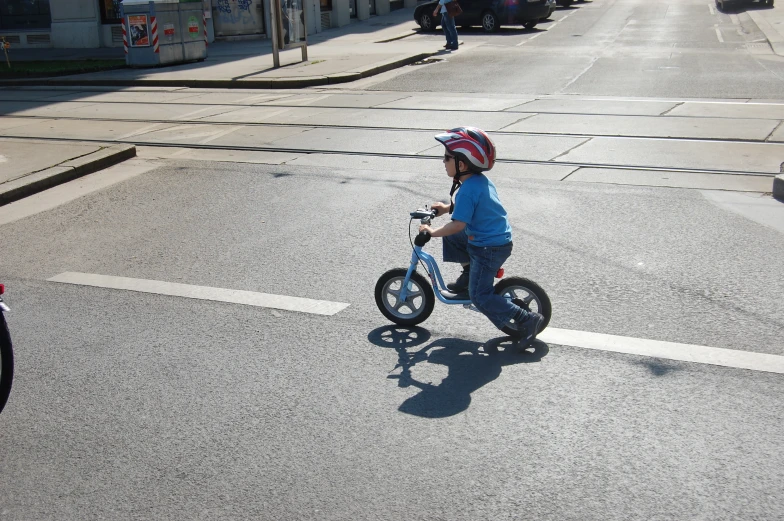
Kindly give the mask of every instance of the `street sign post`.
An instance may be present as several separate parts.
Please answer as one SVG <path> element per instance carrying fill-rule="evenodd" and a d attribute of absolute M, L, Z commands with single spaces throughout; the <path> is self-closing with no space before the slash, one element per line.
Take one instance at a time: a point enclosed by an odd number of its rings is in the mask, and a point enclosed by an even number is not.
<path fill-rule="evenodd" d="M 273 56 L 274 68 L 280 68 L 279 50 L 301 48 L 302 61 L 307 61 L 307 40 L 306 17 L 304 6 L 304 0 L 271 0 Z"/>

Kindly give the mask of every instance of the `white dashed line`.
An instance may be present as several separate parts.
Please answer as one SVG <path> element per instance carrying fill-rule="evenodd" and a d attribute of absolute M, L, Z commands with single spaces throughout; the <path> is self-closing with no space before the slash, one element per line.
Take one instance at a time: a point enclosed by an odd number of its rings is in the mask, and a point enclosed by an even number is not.
<path fill-rule="evenodd" d="M 751 370 L 784 374 L 784 356 L 704 346 L 619 336 L 596 333 L 552 328 L 548 328 L 537 337 L 545 342 L 554 344 L 665 359 Z"/>
<path fill-rule="evenodd" d="M 180 297 L 224 302 L 322 315 L 333 315 L 346 308 L 350 304 L 254 292 L 184 284 L 153 280 L 131 278 L 73 272 L 65 272 L 47 280 L 51 282 L 97 287 Z"/>
<path fill-rule="evenodd" d="M 543 33 L 538 33 L 530 38 L 521 42 L 518 44 L 516 44 L 516 46 L 520 46 L 540 36 Z"/>
<path fill-rule="evenodd" d="M 717 24 L 714 26 L 717 37 L 720 43 L 724 43 L 724 40 L 719 28 L 718 29 L 718 24 Z"/>

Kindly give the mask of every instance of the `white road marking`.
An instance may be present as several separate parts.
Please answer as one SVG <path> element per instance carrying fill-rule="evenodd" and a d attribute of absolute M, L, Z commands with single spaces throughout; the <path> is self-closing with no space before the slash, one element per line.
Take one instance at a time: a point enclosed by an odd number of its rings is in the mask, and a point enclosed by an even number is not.
<path fill-rule="evenodd" d="M 316 102 L 329 97 L 333 94 L 324 94 L 326 95 L 307 97 L 291 100 L 286 100 L 287 104 L 295 105 L 299 105 L 303 106 L 310 105 Z M 273 103 L 276 101 L 274 100 L 268 103 Z"/>
<path fill-rule="evenodd" d="M 718 24 L 714 24 L 716 25 L 714 26 L 717 37 L 720 43 L 724 43 L 724 40 L 721 33 L 719 27 L 718 29 Z"/>
<path fill-rule="evenodd" d="M 236 131 L 244 128 L 244 126 L 237 126 L 235 127 L 231 127 L 215 134 L 201 141 L 200 144 L 206 144 L 217 139 L 225 136 Z"/>
<path fill-rule="evenodd" d="M 516 46 L 520 46 L 528 42 L 529 41 L 534 39 L 540 36 L 543 33 L 538 33 L 530 38 L 521 42 L 518 44 L 516 44 Z"/>
<path fill-rule="evenodd" d="M 7 158 L 3 155 L 0 155 L 0 163 L 2 163 L 7 162 Z"/>
<path fill-rule="evenodd" d="M 180 116 L 172 118 L 174 120 L 187 120 L 187 118 L 191 117 L 197 114 L 211 110 L 215 110 L 213 109 L 216 107 L 211 105 L 204 108 L 200 109 L 180 115 Z"/>
<path fill-rule="evenodd" d="M 636 338 L 588 332 L 551 328 L 547 328 L 538 338 L 545 342 L 561 345 L 673 360 L 784 374 L 784 356 L 704 346 Z"/>
<path fill-rule="evenodd" d="M 730 18 L 733 24 L 738 25 L 740 25 L 739 17 L 736 15 L 731 13 Z"/>
<path fill-rule="evenodd" d="M 716 14 L 716 12 L 713 4 L 711 3 L 708 4 L 708 5 L 710 13 L 712 16 Z"/>
<path fill-rule="evenodd" d="M 266 94 L 255 94 L 242 99 L 236 100 L 236 103 L 246 103 L 251 101 L 258 102 L 262 100 L 281 98 L 288 97 L 288 95 L 284 95 L 278 94 L 274 95 Z"/>
<path fill-rule="evenodd" d="M 350 305 L 345 303 L 316 300 L 304 298 L 269 294 L 247 291 L 174 283 L 162 281 L 73 272 L 65 272 L 47 280 L 54 282 L 140 292 L 204 300 L 209 300 L 322 315 L 333 315 L 346 308 Z"/>
<path fill-rule="evenodd" d="M 547 343 L 665 359 L 784 374 L 784 356 L 696 345 L 554 328 L 547 328 L 538 338 Z M 254 292 L 184 284 L 161 281 L 74 272 L 64 272 L 47 280 L 53 282 L 207 300 L 331 316 L 346 308 L 351 304 Z"/>
<path fill-rule="evenodd" d="M 94 173 L 54 187 L 12 203 L 0 207 L 0 226 L 54 208 L 78 198 L 120 182 L 124 181 L 156 168 L 155 164 L 138 159 L 131 159 L 101 171 Z"/>
<path fill-rule="evenodd" d="M 115 141 L 120 141 L 132 137 L 146 133 L 150 131 L 158 129 L 163 126 L 169 124 L 159 123 L 155 123 L 150 125 L 143 127 L 137 130 L 115 138 Z"/>

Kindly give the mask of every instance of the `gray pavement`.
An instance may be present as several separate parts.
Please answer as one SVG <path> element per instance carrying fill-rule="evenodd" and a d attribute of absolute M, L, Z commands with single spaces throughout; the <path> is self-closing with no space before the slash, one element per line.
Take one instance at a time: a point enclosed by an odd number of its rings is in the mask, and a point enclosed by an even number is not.
<path fill-rule="evenodd" d="M 465 120 L 491 131 L 498 147 L 501 168 L 518 175 L 551 179 L 768 192 L 784 156 L 783 102 L 680 100 L 538 97 L 531 100 L 513 96 L 475 99 L 447 93 L 426 94 L 320 90 L 222 91 L 184 88 L 111 90 L 66 88 L 57 90 L 37 89 L 32 90 L 0 89 L 0 137 L 22 144 L 34 139 L 34 148 L 54 144 L 62 151 L 64 141 L 81 146 L 111 144 L 176 147 L 180 150 L 146 152 L 151 157 L 169 157 L 190 147 L 192 156 L 215 160 L 224 157 L 263 162 L 280 158 L 328 157 L 321 154 L 358 155 L 374 163 L 377 156 L 402 158 L 434 157 L 441 153 L 431 134 Z M 38 172 L 47 155 L 43 154 L 34 162 L 26 162 L 24 154 L 5 154 L 9 172 Z M 349 155 L 346 164 L 355 164 Z"/>
<path fill-rule="evenodd" d="M 150 162 L 147 172 L 2 225 L 4 279 L 18 359 L 17 384 L 0 423 L 4 483 L 0 503 L 3 519 L 293 519 L 465 520 L 531 517 L 548 521 L 653 519 L 774 520 L 784 515 L 779 395 L 784 389 L 782 375 L 547 344 L 520 355 L 479 314 L 440 305 L 420 329 L 392 328 L 374 306 L 372 287 L 381 272 L 408 261 L 407 211 L 444 195 L 449 184 L 437 159 L 423 159 L 419 169 L 341 169 L 332 165 L 247 165 L 179 160 Z M 493 175 L 512 220 L 516 251 L 506 270 L 538 280 L 553 298 L 555 327 L 782 355 L 781 233 L 722 207 L 698 191 L 535 180 Z M 350 302 L 346 310 L 332 317 L 49 282 L 51 276 L 70 270 Z M 129 165 L 123 164 L 94 178 L 117 178 Z M 0 217 L 11 215 L 22 201 L 0 209 Z"/>
<path fill-rule="evenodd" d="M 0 138 L 0 205 L 4 205 L 55 186 L 106 168 L 135 156 L 136 152 L 135 146 L 128 144 L 100 143 L 54 143 L 42 140 L 13 140 Z"/>

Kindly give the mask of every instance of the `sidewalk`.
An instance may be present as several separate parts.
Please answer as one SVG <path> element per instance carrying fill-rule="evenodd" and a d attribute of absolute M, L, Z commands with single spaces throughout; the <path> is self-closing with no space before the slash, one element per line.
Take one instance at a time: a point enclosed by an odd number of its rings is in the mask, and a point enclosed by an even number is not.
<path fill-rule="evenodd" d="M 132 145 L 111 143 L 74 143 L 60 144 L 42 140 L 22 140 L 0 138 L 0 206 L 23 198 L 41 191 L 113 165 L 136 156 L 136 147 Z"/>
<path fill-rule="evenodd" d="M 272 45 L 269 39 L 215 42 L 209 45 L 207 59 L 202 62 L 154 68 L 123 69 L 59 77 L 1 81 L 0 85 L 105 86 L 144 86 L 210 88 L 298 88 L 351 82 L 413 63 L 443 51 L 440 41 L 411 37 L 417 34 L 418 25 L 413 19 L 413 8 L 407 8 L 309 36 L 308 61 L 301 62 L 301 49 L 282 51 L 280 57 L 282 67 L 273 69 Z M 11 59 L 24 60 L 124 57 L 122 49 L 68 49 L 64 50 L 21 50 L 14 52 Z"/>
<path fill-rule="evenodd" d="M 780 56 L 784 56 L 784 5 L 772 8 L 757 8 L 749 7 L 746 11 L 765 36 L 774 52 Z"/>

